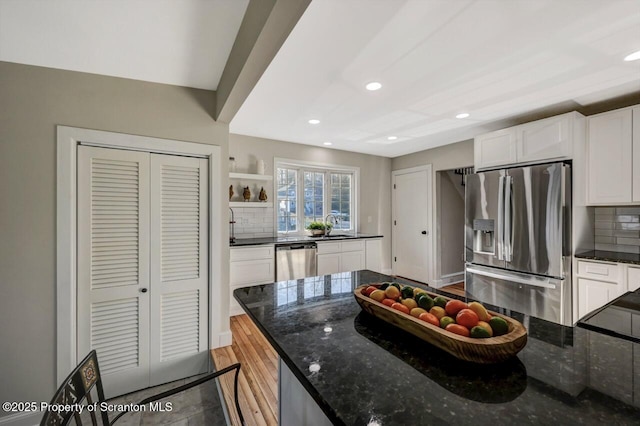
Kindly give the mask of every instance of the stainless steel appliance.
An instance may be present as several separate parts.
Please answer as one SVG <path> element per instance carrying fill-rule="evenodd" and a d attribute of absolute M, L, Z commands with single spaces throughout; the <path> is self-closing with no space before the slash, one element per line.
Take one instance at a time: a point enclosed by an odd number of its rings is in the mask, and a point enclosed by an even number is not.
<path fill-rule="evenodd" d="M 467 176 L 465 188 L 465 239 L 466 277 L 465 288 L 475 299 L 569 326 L 572 322 L 571 311 L 571 167 L 561 162 L 475 173 Z"/>
<path fill-rule="evenodd" d="M 316 260 L 317 244 L 314 242 L 307 242 L 303 243 L 296 243 L 276 245 L 276 281 L 293 280 L 317 275 L 317 265 Z"/>

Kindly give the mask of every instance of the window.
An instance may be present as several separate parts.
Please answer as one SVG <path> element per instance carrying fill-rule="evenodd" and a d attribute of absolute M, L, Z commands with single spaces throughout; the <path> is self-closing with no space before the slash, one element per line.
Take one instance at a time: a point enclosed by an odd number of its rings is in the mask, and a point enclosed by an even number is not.
<path fill-rule="evenodd" d="M 359 169 L 336 166 L 322 167 L 307 163 L 298 163 L 284 160 L 276 161 L 276 175 L 277 198 L 276 213 L 279 233 L 301 233 L 313 221 L 324 221 L 327 215 L 332 214 L 336 220 L 334 230 L 347 231 L 354 231 L 356 227 L 356 180 Z"/>

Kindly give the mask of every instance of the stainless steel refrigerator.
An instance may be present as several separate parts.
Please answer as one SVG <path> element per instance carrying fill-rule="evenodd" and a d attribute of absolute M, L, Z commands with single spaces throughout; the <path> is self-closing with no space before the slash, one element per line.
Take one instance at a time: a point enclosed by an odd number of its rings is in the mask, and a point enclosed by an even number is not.
<path fill-rule="evenodd" d="M 524 313 L 560 324 L 568 325 L 572 324 L 571 307 L 571 170 L 570 165 L 562 163 L 551 163 L 476 173 L 467 176 L 465 188 L 465 289 L 474 299 Z"/>

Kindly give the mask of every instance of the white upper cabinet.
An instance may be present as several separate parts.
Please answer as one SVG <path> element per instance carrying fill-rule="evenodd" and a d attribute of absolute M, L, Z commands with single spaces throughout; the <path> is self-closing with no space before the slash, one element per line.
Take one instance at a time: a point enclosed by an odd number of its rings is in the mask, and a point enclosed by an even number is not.
<path fill-rule="evenodd" d="M 528 162 L 558 158 L 566 158 L 571 156 L 572 114 L 566 114 L 557 117 L 553 117 L 526 124 L 518 127 L 517 150 L 516 149 L 517 160 L 519 163 Z"/>
<path fill-rule="evenodd" d="M 607 205 L 625 203 L 631 203 L 633 199 L 632 184 L 632 177 L 636 177 L 636 183 L 640 178 L 640 170 L 635 170 L 635 176 L 632 171 L 634 159 L 633 152 L 632 134 L 633 112 L 631 108 L 626 108 L 592 116 L 588 118 L 588 135 L 587 146 L 588 150 L 587 165 L 587 186 L 588 196 L 587 203 L 591 205 L 603 204 Z M 636 151 L 640 150 L 640 143 L 636 141 Z M 636 161 L 636 169 L 640 169 L 640 161 Z M 640 193 L 640 184 L 636 184 L 636 189 Z M 636 119 L 640 118 L 636 107 Z"/>
<path fill-rule="evenodd" d="M 516 137 L 517 133 L 514 127 L 489 133 L 475 138 L 474 145 L 474 160 L 476 169 L 516 163 Z"/>
<path fill-rule="evenodd" d="M 577 112 L 569 113 L 481 135 L 474 139 L 474 159 L 476 170 L 551 160 L 572 158 L 575 138 L 584 133 L 577 130 L 578 126 L 584 126 L 584 117 Z"/>
<path fill-rule="evenodd" d="M 636 203 L 640 201 L 640 106 L 632 107 L 632 119 L 633 123 L 632 136 L 632 148 L 633 156 L 632 187 L 633 191 L 632 196 L 632 201 Z"/>

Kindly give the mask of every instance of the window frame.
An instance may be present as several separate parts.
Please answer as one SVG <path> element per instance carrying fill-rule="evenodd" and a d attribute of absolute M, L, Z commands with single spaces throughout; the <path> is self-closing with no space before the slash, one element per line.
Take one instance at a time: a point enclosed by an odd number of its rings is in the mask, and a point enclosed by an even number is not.
<path fill-rule="evenodd" d="M 350 217 L 351 229 L 343 231 L 349 233 L 356 233 L 358 228 L 360 168 L 358 167 L 314 162 L 281 158 L 274 158 L 274 183 L 273 187 L 274 211 L 274 219 L 276 235 L 303 235 L 305 232 L 304 221 L 305 223 L 304 208 L 304 172 L 320 172 L 324 173 L 323 205 L 323 211 L 327 212 L 331 212 L 331 188 L 330 183 L 331 173 L 352 174 L 352 193 Z M 296 171 L 296 231 L 278 231 L 278 168 L 292 169 Z"/>

